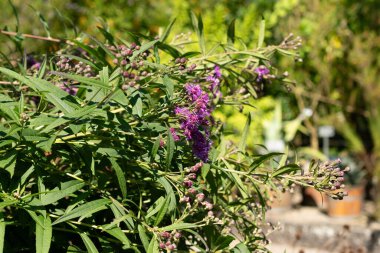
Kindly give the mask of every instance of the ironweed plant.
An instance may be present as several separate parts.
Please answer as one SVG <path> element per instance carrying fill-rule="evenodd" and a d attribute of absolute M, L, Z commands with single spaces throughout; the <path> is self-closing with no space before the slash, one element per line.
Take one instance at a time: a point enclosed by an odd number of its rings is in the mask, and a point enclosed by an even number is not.
<path fill-rule="evenodd" d="M 293 42 L 290 37 L 278 46 L 263 46 L 264 34 L 262 23 L 257 48 L 241 50 L 234 48 L 234 36 L 232 26 L 228 32 L 229 44 L 205 45 L 201 18 L 193 16 L 194 27 L 199 39 L 200 52 L 185 52 L 186 46 L 166 44 L 171 25 L 158 39 L 130 33 L 131 41 L 115 38 L 107 31 L 101 28 L 104 38 L 100 40 L 90 37 L 72 40 L 53 55 L 35 56 L 25 68 L 20 65 L 0 68 L 2 83 L 0 97 L 0 252 L 266 252 L 265 213 L 270 205 L 268 191 L 278 188 L 289 189 L 296 184 L 315 187 L 337 198 L 342 197 L 341 180 L 344 171 L 339 169 L 339 162 L 314 163 L 308 172 L 304 172 L 295 161 L 291 162 L 284 153 L 254 155 L 245 148 L 251 116 L 247 114 L 247 122 L 239 144 L 224 141 L 223 124 L 213 118 L 213 110 L 222 105 L 240 106 L 248 103 L 249 97 L 256 96 L 262 85 L 288 83 L 286 76 L 279 75 L 270 60 L 273 53 L 294 54 L 290 49 Z"/>

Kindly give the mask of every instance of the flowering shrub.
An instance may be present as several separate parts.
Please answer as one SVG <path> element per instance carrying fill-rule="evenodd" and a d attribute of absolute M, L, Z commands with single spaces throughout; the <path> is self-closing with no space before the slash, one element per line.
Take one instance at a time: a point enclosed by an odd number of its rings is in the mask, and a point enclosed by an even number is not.
<path fill-rule="evenodd" d="M 202 22 L 198 18 L 194 23 L 198 35 L 201 52 L 187 52 L 165 42 L 170 28 L 160 38 L 132 35 L 134 43 L 115 38 L 103 29 L 104 43 L 93 37 L 88 45 L 79 40 L 74 40 L 54 55 L 45 55 L 33 69 L 1 68 L 2 77 L 13 84 L 2 87 L 0 110 L 0 191 L 0 251 L 11 252 L 33 251 L 42 252 L 83 252 L 118 252 L 124 250 L 128 252 L 214 252 L 218 251 L 239 252 L 266 251 L 265 225 L 265 212 L 270 204 L 268 192 L 279 186 L 289 190 L 296 184 L 312 186 L 337 198 L 343 197 L 340 183 L 343 172 L 338 168 L 339 162 L 316 163 L 306 172 L 282 153 L 252 155 L 244 149 L 252 116 L 248 115 L 244 133 L 239 144 L 227 143 L 223 137 L 223 124 L 213 119 L 212 111 L 222 104 L 234 106 L 246 104 L 250 96 L 256 96 L 255 86 L 285 81 L 270 64 L 270 58 L 276 51 L 287 52 L 286 45 L 262 47 L 262 36 L 256 49 L 240 51 L 232 46 L 223 44 L 207 52 L 204 44 Z M 20 238 L 21 233 L 29 236 Z"/>

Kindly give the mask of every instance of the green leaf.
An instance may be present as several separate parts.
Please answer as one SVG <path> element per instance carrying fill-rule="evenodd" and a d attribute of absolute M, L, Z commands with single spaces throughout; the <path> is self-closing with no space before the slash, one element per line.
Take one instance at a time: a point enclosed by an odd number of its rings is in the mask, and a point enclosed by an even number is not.
<path fill-rule="evenodd" d="M 84 204 L 72 210 L 60 217 L 52 223 L 54 225 L 76 218 L 81 217 L 87 217 L 92 214 L 101 210 L 102 210 L 106 209 L 108 204 L 110 204 L 110 200 L 106 199 L 99 199 Z"/>
<path fill-rule="evenodd" d="M 169 196 L 167 196 L 164 201 L 164 202 L 161 207 L 156 217 L 154 224 L 154 226 L 158 226 L 164 217 L 168 212 L 168 208 L 169 206 L 170 200 Z"/>
<path fill-rule="evenodd" d="M 248 136 L 250 124 L 251 124 L 251 114 L 249 113 L 247 117 L 247 120 L 244 128 L 243 131 L 239 145 L 239 150 L 242 152 L 244 152 L 246 147 L 246 141 Z"/>
<path fill-rule="evenodd" d="M 159 228 L 160 231 L 169 231 L 174 230 L 187 229 L 192 228 L 199 227 L 198 225 L 191 223 L 184 223 L 180 222 L 178 223 L 177 223 L 163 227 Z"/>
<path fill-rule="evenodd" d="M 85 84 L 93 88 L 94 87 L 110 90 L 111 90 L 112 87 L 109 86 L 105 83 L 99 80 L 98 80 L 91 78 L 85 77 L 80 75 L 76 75 L 59 72 L 52 72 L 53 74 L 67 78 L 78 82 L 82 84 Z"/>
<path fill-rule="evenodd" d="M 228 27 L 227 36 L 227 42 L 231 44 L 234 44 L 235 40 L 235 23 L 236 19 L 233 19 Z"/>
<path fill-rule="evenodd" d="M 69 103 L 62 100 L 63 97 L 70 96 L 69 94 L 45 80 L 31 77 L 27 78 L 11 70 L 4 68 L 0 67 L 0 72 L 1 72 L 27 85 L 31 88 L 36 91 L 43 92 L 46 96 L 49 101 L 55 105 L 61 110 L 66 113 L 73 111 L 75 105 Z"/>
<path fill-rule="evenodd" d="M 17 158 L 17 152 L 13 151 L 7 153 L 0 158 L 0 168 L 2 168 L 9 172 L 11 178 L 13 177 L 15 169 Z"/>
<path fill-rule="evenodd" d="M 130 248 L 130 241 L 122 230 L 118 227 L 113 227 L 115 228 L 105 230 L 105 232 L 106 232 L 120 241 L 128 248 Z"/>
<path fill-rule="evenodd" d="M 109 158 L 109 159 L 116 174 L 122 195 L 124 199 L 126 198 L 127 194 L 126 179 L 124 173 L 122 169 L 117 162 L 115 158 Z"/>
<path fill-rule="evenodd" d="M 81 236 L 82 240 L 84 243 L 88 253 L 99 253 L 99 252 L 96 247 L 92 241 L 86 233 L 80 233 L 80 238 Z"/>
<path fill-rule="evenodd" d="M 140 118 L 142 115 L 142 109 L 143 105 L 142 100 L 140 94 L 138 94 L 134 96 L 131 100 L 132 108 L 132 112 L 134 115 L 138 115 Z"/>
<path fill-rule="evenodd" d="M 50 248 L 52 236 L 52 226 L 50 217 L 47 214 L 45 218 L 42 214 L 41 215 L 36 218 L 41 222 L 36 222 L 36 253 L 48 253 Z"/>
<path fill-rule="evenodd" d="M 283 166 L 278 169 L 273 173 L 272 173 L 271 177 L 275 177 L 279 176 L 283 174 L 288 174 L 302 169 L 296 164 L 288 164 L 284 166 Z"/>
<path fill-rule="evenodd" d="M 217 250 L 221 250 L 226 248 L 229 247 L 230 243 L 235 239 L 234 237 L 229 235 L 225 236 L 221 236 L 223 235 L 219 236 L 214 244 L 215 244 L 215 248 L 213 250 L 215 253 Z"/>
<path fill-rule="evenodd" d="M 6 224 L 3 217 L 4 216 L 2 212 L 0 214 L 0 253 L 3 253 L 4 248 L 5 236 L 5 232 Z"/>
<path fill-rule="evenodd" d="M 108 66 L 104 67 L 103 68 L 100 72 L 99 70 L 99 77 L 101 81 L 104 85 L 109 86 L 109 77 L 110 79 L 109 75 Z"/>
<path fill-rule="evenodd" d="M 253 173 L 252 172 L 266 161 L 275 157 L 283 155 L 283 153 L 273 152 L 274 153 L 270 153 L 263 155 L 261 155 L 251 163 L 250 167 L 251 167 L 250 171 L 247 173 L 249 174 Z"/>
<path fill-rule="evenodd" d="M 174 89 L 174 84 L 172 80 L 166 75 L 165 75 L 163 79 L 163 82 L 166 88 L 165 90 L 166 90 L 167 95 L 169 99 L 173 97 Z"/>
<path fill-rule="evenodd" d="M 85 186 L 85 183 L 78 180 L 72 180 L 60 184 L 62 185 L 53 189 L 46 193 L 40 195 L 41 199 L 41 202 L 39 203 L 30 202 L 29 204 L 33 206 L 44 205 L 48 205 L 54 203 L 63 198 L 67 197 L 71 194 Z"/>
<path fill-rule="evenodd" d="M 149 245 L 149 240 L 147 235 L 146 232 L 145 228 L 141 225 L 138 225 L 138 230 L 139 236 L 145 250 L 146 251 L 148 251 Z"/>
<path fill-rule="evenodd" d="M 174 18 L 167 27 L 163 34 L 161 36 L 159 40 L 159 41 L 163 43 L 167 39 L 174 24 L 176 20 L 176 18 Z"/>
<path fill-rule="evenodd" d="M 157 253 L 159 252 L 158 243 L 157 236 L 158 235 L 154 234 L 149 244 L 148 248 L 147 253 Z"/>
<path fill-rule="evenodd" d="M 244 243 L 240 243 L 236 245 L 233 249 L 233 253 L 251 253 L 251 252 L 248 248 Z"/>
<path fill-rule="evenodd" d="M 168 212 L 170 213 L 174 210 L 176 209 L 177 205 L 175 195 L 173 189 L 171 185 L 165 177 L 159 177 L 157 181 L 164 187 L 167 194 L 170 198 L 170 203 L 168 208 Z"/>
<path fill-rule="evenodd" d="M 153 145 L 152 148 L 150 157 L 150 161 L 153 162 L 155 159 L 155 157 L 158 151 L 161 139 L 161 135 L 159 135 Z"/>
<path fill-rule="evenodd" d="M 260 27 L 258 41 L 258 48 L 261 48 L 263 46 L 265 34 L 265 20 L 263 16 L 262 19 L 260 23 Z"/>
<path fill-rule="evenodd" d="M 207 163 L 203 165 L 201 169 L 201 172 L 202 178 L 206 180 L 207 175 L 210 169 L 210 164 Z"/>
<path fill-rule="evenodd" d="M 0 203 L 0 211 L 5 207 L 15 204 L 19 201 L 17 200 L 6 200 L 1 202 Z"/>
<path fill-rule="evenodd" d="M 174 139 L 169 129 L 168 129 L 167 133 L 167 137 L 166 150 L 167 151 L 166 158 L 166 168 L 170 170 L 171 162 L 173 158 L 174 153 L 175 145 Z"/>
<path fill-rule="evenodd" d="M 205 43 L 203 31 L 203 23 L 201 15 L 198 15 L 198 18 L 194 12 L 191 12 L 190 14 L 194 30 L 195 30 L 198 38 L 201 51 L 204 56 L 206 51 L 205 44 Z"/>

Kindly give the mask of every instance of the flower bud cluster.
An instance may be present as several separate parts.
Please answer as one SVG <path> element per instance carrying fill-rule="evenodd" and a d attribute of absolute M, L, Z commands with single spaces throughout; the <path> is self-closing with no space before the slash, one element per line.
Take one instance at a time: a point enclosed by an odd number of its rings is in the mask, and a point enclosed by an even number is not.
<path fill-rule="evenodd" d="M 150 54 L 149 50 L 143 51 L 145 52 L 140 52 L 141 47 L 135 43 L 132 43 L 128 46 L 124 45 L 108 46 L 108 48 L 112 53 L 115 58 L 114 58 L 113 62 L 116 66 L 120 67 L 122 75 L 124 78 L 124 82 L 123 89 L 126 89 L 131 86 L 136 86 L 139 81 L 149 75 L 152 75 L 147 70 L 145 62 L 147 58 Z"/>
<path fill-rule="evenodd" d="M 205 194 L 201 192 L 195 187 L 197 183 L 197 179 L 199 174 L 200 169 L 203 165 L 203 162 L 200 162 L 191 167 L 186 169 L 186 176 L 183 182 L 183 187 L 185 188 L 185 192 L 184 196 L 180 199 L 180 202 L 189 204 L 194 203 L 201 204 L 199 205 L 203 206 L 204 210 L 208 211 L 208 216 L 210 217 L 214 217 L 212 209 L 213 209 L 214 205 L 207 200 Z"/>
<path fill-rule="evenodd" d="M 349 167 L 341 168 L 341 159 L 337 159 L 332 161 L 327 161 L 320 164 L 309 169 L 311 180 L 308 184 L 315 185 L 319 189 L 330 192 L 333 198 L 340 199 L 344 197 L 347 193 L 340 190 L 345 188 L 344 182 L 345 178 L 344 177 L 346 172 L 350 171 Z"/>
<path fill-rule="evenodd" d="M 94 76 L 93 70 L 92 69 L 90 65 L 86 64 L 83 62 L 74 60 L 67 57 L 61 56 L 60 56 L 58 61 L 56 63 L 57 70 L 61 72 L 67 72 L 85 76 L 85 77 L 89 77 Z"/>
<path fill-rule="evenodd" d="M 159 248 L 162 250 L 172 251 L 176 249 L 177 248 L 177 244 L 179 240 L 182 236 L 182 233 L 178 231 L 174 230 L 170 233 L 166 231 L 160 233 L 159 236 Z M 161 251 L 159 252 L 163 252 L 165 251 Z"/>

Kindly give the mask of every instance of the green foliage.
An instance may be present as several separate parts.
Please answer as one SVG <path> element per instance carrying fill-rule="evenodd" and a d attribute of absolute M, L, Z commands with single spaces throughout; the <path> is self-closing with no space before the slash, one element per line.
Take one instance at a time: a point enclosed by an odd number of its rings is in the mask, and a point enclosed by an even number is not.
<path fill-rule="evenodd" d="M 171 41 L 169 32 L 175 30 L 171 23 L 160 38 L 129 32 L 132 42 L 114 35 L 104 28 L 99 28 L 102 38 L 83 35 L 60 46 L 55 53 L 36 57 L 37 65 L 29 66 L 17 58 L 18 64 L 0 67 L 1 79 L 13 84 L 1 86 L 0 121 L 0 250 L 6 252 L 34 251 L 41 252 L 120 252 L 196 251 L 205 252 L 265 252 L 266 239 L 262 229 L 265 225 L 265 213 L 269 204 L 269 190 L 278 186 L 288 189 L 297 184 L 314 187 L 340 198 L 343 192 L 333 194 L 331 186 L 338 181 L 334 170 L 319 171 L 319 163 L 314 163 L 310 174 L 301 173 L 301 168 L 285 154 L 277 153 L 254 155 L 245 149 L 255 117 L 251 117 L 250 104 L 262 85 L 279 85 L 285 81 L 284 75 L 277 75 L 274 67 L 269 67 L 274 53 L 280 51 L 292 56 L 287 40 L 278 45 L 266 47 L 263 20 L 255 47 L 247 47 L 242 43 L 235 48 L 232 42 L 232 28 L 225 31 L 223 38 L 231 37 L 230 42 L 210 43 L 205 32 L 207 27 L 199 14 L 190 14 L 199 46 Z M 229 106 L 237 108 L 245 107 L 247 116 L 239 146 L 226 141 L 224 126 L 206 113 L 214 109 Z M 193 128 L 186 128 L 185 124 L 204 113 L 203 121 Z M 207 157 L 199 156 L 199 144 L 206 145 Z M 211 85 L 217 78 L 223 95 Z M 336 163 L 324 163 L 323 169 L 335 167 Z M 178 108 L 189 110 L 190 114 L 178 113 Z M 218 77 L 216 66 L 220 67 L 222 76 Z M 257 70 L 274 72 L 262 74 Z M 199 135 L 189 135 L 188 130 Z M 114 11 L 110 8 L 101 11 Z"/>

